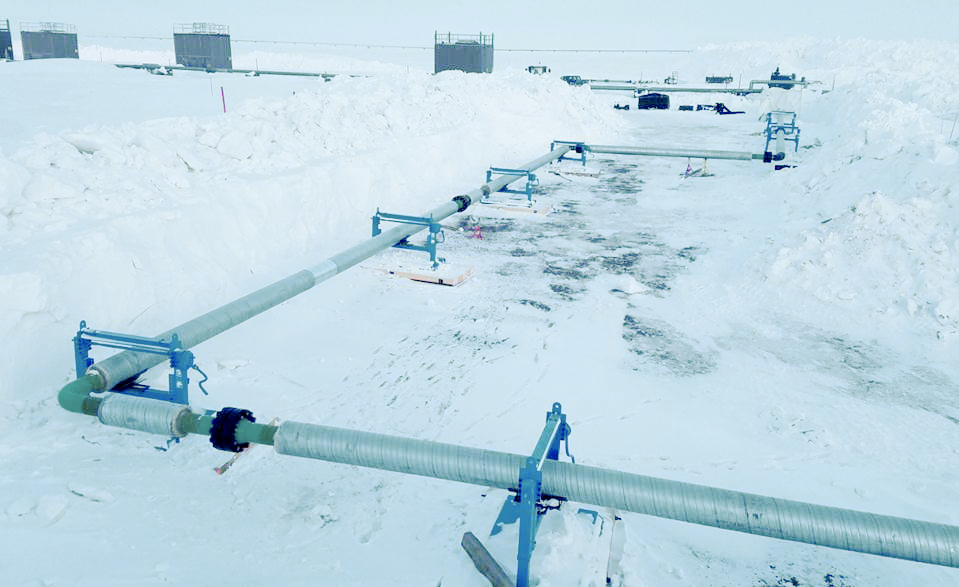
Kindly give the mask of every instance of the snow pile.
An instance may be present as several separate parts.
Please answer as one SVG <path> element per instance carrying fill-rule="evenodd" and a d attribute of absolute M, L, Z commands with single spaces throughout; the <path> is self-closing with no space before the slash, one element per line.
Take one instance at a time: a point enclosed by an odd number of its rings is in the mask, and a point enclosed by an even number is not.
<path fill-rule="evenodd" d="M 436 76 L 418 74 L 375 78 L 338 78 L 282 100 L 253 100 L 226 115 L 208 119 L 176 118 L 112 127 L 93 127 L 57 135 L 43 134 L 0 161 L 0 244 L 8 254 L 0 284 L 6 294 L 0 329 L 17 335 L 5 339 L 3 351 L 29 367 L 3 372 L 4 396 L 29 383 L 31 392 L 62 379 L 67 372 L 62 353 L 37 360 L 50 340 L 63 340 L 82 317 L 98 328 L 146 333 L 157 332 L 273 280 L 334 253 L 369 235 L 369 216 L 378 208 L 416 214 L 480 183 L 489 164 L 520 164 L 543 153 L 554 138 L 600 139 L 616 127 L 616 119 L 596 104 L 588 90 L 529 75 L 475 76 L 452 72 Z"/>
<path fill-rule="evenodd" d="M 811 88 L 838 89 L 850 86 L 881 86 L 886 93 L 913 102 L 929 101 L 936 111 L 945 108 L 955 109 L 957 97 L 948 95 L 948 89 L 954 85 L 954 79 L 943 66 L 959 58 L 959 48 L 955 43 L 934 41 L 873 41 L 861 39 L 829 40 L 802 37 L 784 39 L 779 42 L 747 42 L 705 46 L 690 55 L 686 63 L 681 64 L 683 77 L 693 77 L 685 71 L 726 73 L 743 76 L 741 80 L 769 79 L 769 75 L 777 66 L 783 74 L 797 74 L 796 78 L 818 83 Z"/>
<path fill-rule="evenodd" d="M 783 299 L 801 290 L 847 317 L 882 329 L 891 324 L 903 326 L 902 318 L 931 339 L 957 332 L 956 304 L 959 299 L 959 249 L 959 196 L 953 187 L 959 182 L 957 139 L 943 115 L 959 112 L 959 79 L 941 73 L 943 55 L 958 55 L 956 45 L 937 43 L 903 43 L 839 42 L 796 44 L 780 56 L 792 55 L 792 65 L 783 71 L 809 71 L 797 65 L 818 62 L 813 74 L 837 78 L 837 90 L 826 93 L 764 92 L 765 110 L 781 109 L 798 111 L 802 148 L 796 158 L 800 165 L 767 184 L 783 201 L 786 223 L 765 273 Z"/>
<path fill-rule="evenodd" d="M 864 197 L 853 209 L 819 228 L 804 234 L 805 241 L 798 246 L 782 248 L 770 272 L 774 286 L 781 287 L 786 283 L 803 288 L 821 300 L 872 314 L 895 316 L 904 313 L 923 320 L 926 326 L 941 336 L 945 332 L 953 334 L 959 331 L 959 237 L 954 226 L 943 222 L 942 209 L 929 199 L 916 197 L 903 202 L 878 193 Z"/>

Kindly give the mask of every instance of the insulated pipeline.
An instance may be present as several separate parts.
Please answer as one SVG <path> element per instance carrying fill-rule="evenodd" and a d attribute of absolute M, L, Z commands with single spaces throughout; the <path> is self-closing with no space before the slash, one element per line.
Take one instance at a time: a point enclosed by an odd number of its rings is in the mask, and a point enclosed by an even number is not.
<path fill-rule="evenodd" d="M 959 568 L 959 527 L 805 503 L 565 463 L 549 462 L 543 469 L 543 491 L 578 501 L 676 520 L 757 535 L 870 554 Z"/>
<path fill-rule="evenodd" d="M 555 461 L 547 461 L 543 468 L 542 493 L 583 503 L 752 534 L 864 553 L 959 568 L 959 527 L 950 526 L 774 498 Z M 293 422 L 278 426 L 273 444 L 278 453 L 506 489 L 516 489 L 519 470 L 527 458 L 519 455 Z"/>
<path fill-rule="evenodd" d="M 137 430 L 166 436 L 181 437 L 186 436 L 186 432 L 181 429 L 179 424 L 180 420 L 189 410 L 188 406 L 119 394 L 108 394 L 98 405 L 97 415 L 102 424 Z"/>
<path fill-rule="evenodd" d="M 556 461 L 547 460 L 542 467 L 542 494 L 588 504 L 762 536 L 906 560 L 959 568 L 959 527 L 805 503 Z M 516 491 L 520 470 L 527 460 L 527 456 L 407 438 L 288 421 L 278 426 L 257 424 L 244 420 L 238 423 L 230 442 L 270 444 L 281 454 L 404 473 Z M 174 406 L 162 401 L 106 394 L 98 417 L 105 424 L 166 435 L 211 434 L 212 416 L 192 413 L 184 406 Z"/>
<path fill-rule="evenodd" d="M 392 246 L 427 227 L 419 225 L 398 225 L 324 261 L 312 268 L 299 272 L 158 335 L 157 339 L 168 340 L 174 333 L 178 336 L 184 349 L 188 349 L 249 319 L 311 288 L 321 282 Z M 108 390 L 166 360 L 166 356 L 129 351 L 125 351 L 97 363 L 90 368 L 100 376 L 101 389 Z M 501 175 L 471 192 L 458 196 L 423 215 L 438 222 L 478 201 L 485 195 L 498 191 L 519 178 L 512 175 Z M 520 168 L 531 171 L 559 158 L 570 150 L 570 145 L 561 145 Z M 72 405 L 76 403 L 62 400 L 61 404 Z"/>
<path fill-rule="evenodd" d="M 510 489 L 516 489 L 519 471 L 527 459 L 523 456 L 461 446 L 295 422 L 285 422 L 278 427 L 274 439 L 274 449 L 281 454 L 438 478 L 466 483 Z"/>
<path fill-rule="evenodd" d="M 168 340 L 174 333 L 178 335 L 184 349 L 188 349 L 232 327 L 313 287 L 317 282 L 312 273 L 305 270 L 299 272 L 161 334 L 156 338 Z M 131 351 L 124 351 L 95 364 L 91 368 L 100 374 L 104 383 L 103 389 L 111 389 L 121 383 L 168 359 L 165 355 L 150 354 Z"/>
<path fill-rule="evenodd" d="M 748 160 L 763 159 L 763 155 L 745 152 L 718 150 L 684 149 L 671 149 L 600 145 L 590 145 L 589 150 L 594 153 L 632 155 L 666 157 L 700 158 L 709 159 Z"/>

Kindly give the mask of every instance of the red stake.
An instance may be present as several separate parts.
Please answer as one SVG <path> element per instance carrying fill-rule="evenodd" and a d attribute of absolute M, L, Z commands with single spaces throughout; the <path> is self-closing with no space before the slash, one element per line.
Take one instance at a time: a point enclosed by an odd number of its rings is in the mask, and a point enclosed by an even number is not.
<path fill-rule="evenodd" d="M 221 95 L 223 107 L 223 112 L 226 113 L 226 109 L 225 96 L 224 89 L 221 85 Z"/>

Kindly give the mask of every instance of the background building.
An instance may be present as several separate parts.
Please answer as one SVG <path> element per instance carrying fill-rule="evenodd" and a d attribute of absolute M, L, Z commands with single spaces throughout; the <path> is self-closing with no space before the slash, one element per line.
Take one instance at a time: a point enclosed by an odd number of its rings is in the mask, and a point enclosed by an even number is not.
<path fill-rule="evenodd" d="M 23 60 L 54 58 L 79 58 L 76 26 L 67 24 L 47 22 L 40 22 L 36 23 L 20 23 Z"/>
<path fill-rule="evenodd" d="M 491 73 L 493 68 L 493 35 L 459 35 L 435 33 L 434 43 L 435 65 L 435 72 L 450 70 L 459 70 L 474 73 Z"/>
<path fill-rule="evenodd" d="M 231 44 L 228 26 L 208 23 L 176 24 L 174 30 L 174 43 L 176 63 L 188 67 L 229 70 L 233 70 L 231 50 Z"/>
<path fill-rule="evenodd" d="M 9 20 L 0 20 L 0 59 L 8 59 L 12 60 L 13 58 L 12 38 L 9 26 Z"/>

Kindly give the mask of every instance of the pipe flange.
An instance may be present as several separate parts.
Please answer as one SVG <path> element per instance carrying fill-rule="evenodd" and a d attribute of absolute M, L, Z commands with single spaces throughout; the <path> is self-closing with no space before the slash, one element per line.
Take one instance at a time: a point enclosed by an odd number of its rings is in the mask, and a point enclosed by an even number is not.
<path fill-rule="evenodd" d="M 242 420 L 246 420 L 250 422 L 256 422 L 251 411 L 244 409 L 226 407 L 220 410 L 213 420 L 210 436 L 211 443 L 217 449 L 237 453 L 248 447 L 250 443 L 236 443 L 236 431 L 238 423 Z"/>
<path fill-rule="evenodd" d="M 465 195 L 459 195 L 453 198 L 452 201 L 456 202 L 458 206 L 458 212 L 462 212 L 466 210 L 470 206 L 472 202 L 470 196 L 463 194 Z"/>

